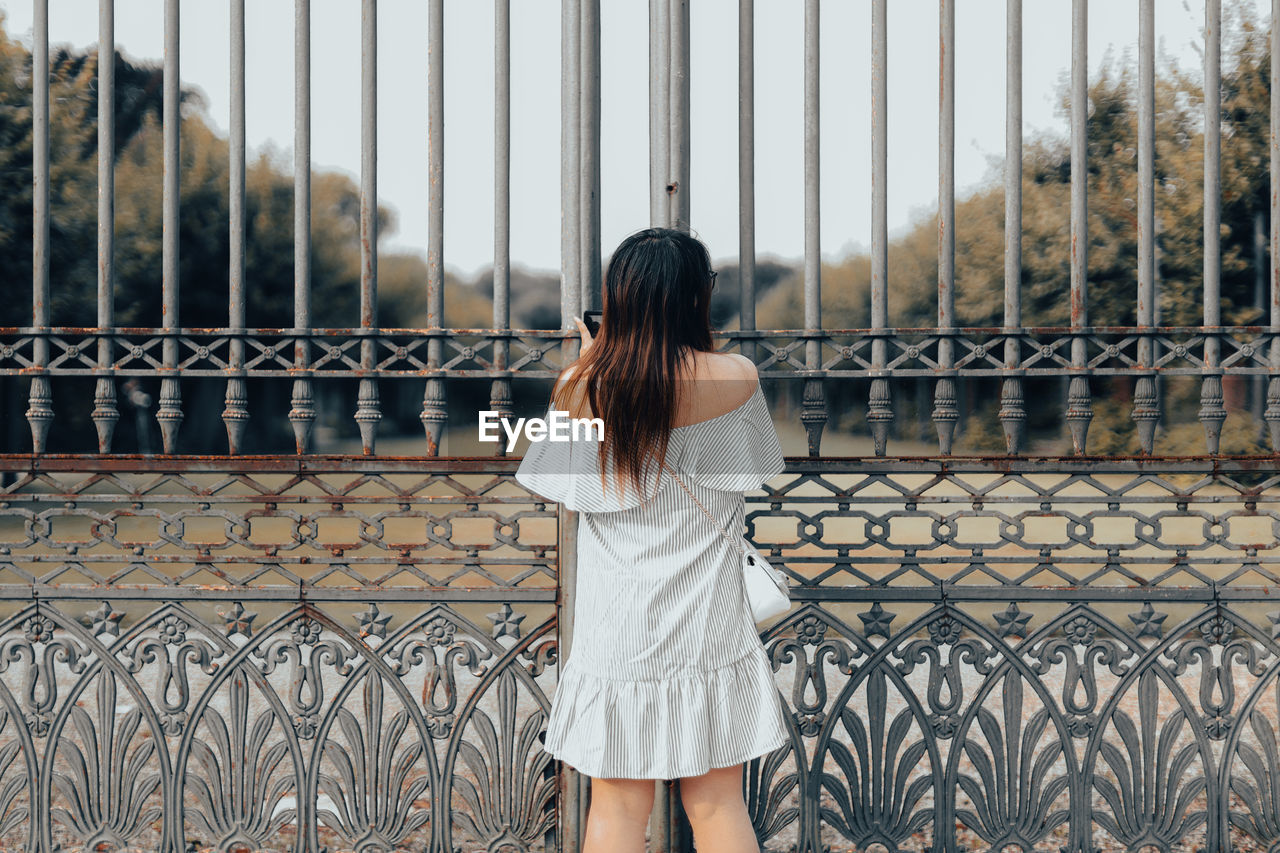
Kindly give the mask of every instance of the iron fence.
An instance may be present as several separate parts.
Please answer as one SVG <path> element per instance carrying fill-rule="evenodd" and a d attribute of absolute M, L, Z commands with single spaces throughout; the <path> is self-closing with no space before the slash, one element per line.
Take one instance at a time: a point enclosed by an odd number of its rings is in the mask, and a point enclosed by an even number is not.
<path fill-rule="evenodd" d="M 554 508 L 513 483 L 514 459 L 51 457 L 0 463 L 18 479 L 5 490 L 0 548 L 0 722 L 0 823 L 6 847 L 130 846 L 145 849 L 552 849 L 571 845 L 582 815 L 541 744 L 561 650 L 555 613 L 565 605 L 566 527 Z M 796 606 L 762 635 L 791 713 L 792 744 L 747 765 L 745 794 L 765 849 L 927 849 L 1140 846 L 1263 849 L 1276 842 L 1280 807 L 1274 776 L 1280 684 L 1280 617 L 1272 590 L 1280 580 L 1280 475 L 1249 460 L 1140 460 L 846 459 L 789 458 L 787 472 L 748 500 L 749 537 L 790 575 Z"/>
<path fill-rule="evenodd" d="M 178 316 L 179 0 L 165 0 L 163 327 L 126 329 L 113 323 L 113 110 L 99 110 L 98 326 L 50 326 L 48 0 L 35 0 L 33 325 L 0 329 L 0 376 L 27 379 L 31 452 L 0 455 L 0 844 L 20 849 L 579 850 L 591 788 L 540 749 L 558 664 L 572 641 L 576 519 L 514 483 L 515 459 L 438 456 L 453 381 L 487 379 L 491 409 L 511 412 L 513 383 L 548 379 L 577 352 L 569 318 L 600 303 L 600 0 L 562 0 L 562 329 L 510 328 L 510 0 L 495 0 L 495 237 L 492 329 L 443 327 L 444 0 L 430 0 L 428 327 L 377 327 L 376 0 L 363 0 L 360 326 L 314 329 L 311 321 L 310 0 L 296 0 L 294 327 L 254 329 L 245 313 L 245 2 L 231 0 L 230 252 L 226 327 L 185 327 Z M 1007 0 L 1004 325 L 990 329 L 955 325 L 955 0 L 940 0 L 938 318 L 931 329 L 890 326 L 887 221 L 887 0 L 870 3 L 872 110 L 871 328 L 824 329 L 821 315 L 818 0 L 804 0 L 804 329 L 756 329 L 753 0 L 738 0 L 741 328 L 716 335 L 720 347 L 752 356 L 766 384 L 799 384 L 809 453 L 749 500 L 749 537 L 791 576 L 796 606 L 762 634 L 791 713 L 792 744 L 747 765 L 743 791 L 766 850 L 885 849 L 1280 849 L 1280 613 L 1271 602 L 1280 573 L 1277 457 L 1220 456 L 1224 376 L 1267 378 L 1265 418 L 1280 445 L 1280 269 L 1271 257 L 1269 324 L 1224 327 L 1220 312 L 1220 0 L 1206 0 L 1203 324 L 1189 328 L 1156 323 L 1154 0 L 1140 0 L 1136 327 L 1089 325 L 1086 214 L 1087 0 L 1072 0 L 1070 326 L 1022 325 L 1022 2 Z M 688 0 L 650 0 L 650 214 L 654 225 L 690 225 L 690 33 Z M 1093 378 L 1133 378 L 1132 410 L 1145 456 L 1087 456 Z M 1199 379 L 1206 456 L 1155 457 L 1159 377 Z M 1008 457 L 952 456 L 960 386 L 997 379 Z M 249 383 L 288 379 L 296 456 L 244 456 Z M 159 378 L 160 455 L 113 453 L 118 378 Z M 93 376 L 97 453 L 49 454 L 53 381 Z M 314 454 L 315 383 L 355 379 L 362 456 Z M 181 455 L 184 379 L 225 380 L 226 455 Z M 385 381 L 423 380 L 421 458 L 375 454 Z M 864 379 L 871 458 L 821 456 L 831 383 Z M 1027 457 L 1027 379 L 1063 381 L 1072 457 Z M 918 458 L 888 455 L 896 390 L 929 380 L 939 453 Z M 676 788 L 660 786 L 650 840 L 658 851 L 690 848 Z M 1271 177 L 1280 175 L 1280 33 L 1271 32 Z M 99 0 L 101 45 L 114 44 L 114 0 Z M 113 64 L 98 66 L 99 103 L 114 103 Z M 1271 194 L 1271 245 L 1280 238 L 1277 194 Z"/>

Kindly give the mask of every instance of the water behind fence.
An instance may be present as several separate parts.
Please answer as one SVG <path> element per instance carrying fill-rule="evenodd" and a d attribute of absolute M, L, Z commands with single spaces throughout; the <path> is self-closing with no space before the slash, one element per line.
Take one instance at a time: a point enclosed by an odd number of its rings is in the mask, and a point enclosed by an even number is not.
<path fill-rule="evenodd" d="M 495 0 L 495 260 L 492 328 L 443 327 L 443 0 L 429 2 L 430 213 L 426 328 L 377 328 L 376 0 L 363 0 L 360 326 L 312 328 L 309 0 L 297 0 L 294 327 L 248 327 L 245 271 L 244 0 L 231 0 L 230 245 L 226 326 L 187 326 L 178 321 L 178 1 L 165 1 L 163 326 L 125 329 L 114 325 L 113 110 L 99 124 L 98 324 L 91 328 L 51 327 L 48 0 L 35 0 L 33 324 L 0 329 L 0 376 L 23 383 L 31 451 L 0 456 L 0 846 L 16 849 L 578 851 L 590 784 L 540 750 L 558 665 L 572 640 L 576 518 L 514 482 L 515 458 L 439 456 L 452 394 L 464 379 L 488 382 L 489 409 L 511 412 L 514 383 L 542 386 L 577 352 L 569 318 L 600 302 L 600 0 L 562 2 L 562 331 L 510 329 L 510 0 Z M 954 0 L 940 0 L 938 321 L 929 329 L 890 326 L 887 202 L 886 0 L 870 3 L 873 159 L 870 328 L 823 329 L 820 302 L 817 0 L 805 0 L 803 329 L 757 329 L 754 215 L 754 2 L 739 0 L 740 325 L 716 340 L 755 359 L 766 387 L 795 388 L 809 452 L 748 501 L 748 535 L 791 579 L 796 606 L 763 632 L 793 729 L 790 746 L 746 765 L 743 791 L 765 850 L 1143 849 L 1280 850 L 1280 516 L 1277 456 L 1220 456 L 1228 384 L 1246 376 L 1268 384 L 1260 413 L 1280 443 L 1280 275 L 1270 259 L 1269 312 L 1253 327 L 1220 324 L 1219 0 L 1206 2 L 1203 324 L 1155 326 L 1154 0 L 1140 0 L 1136 326 L 1089 326 L 1086 175 L 1086 0 L 1072 0 L 1070 325 L 1022 325 L 1021 0 L 1008 0 L 1004 317 L 998 328 L 955 325 Z M 689 3 L 650 0 L 651 221 L 689 226 Z M 1154 456 L 1164 379 L 1198 382 L 1206 456 Z M 1088 456 L 1094 386 L 1117 376 L 1133 382 L 1127 403 L 1144 456 Z M 1007 457 L 951 456 L 964 390 L 996 379 Z M 92 377 L 97 452 L 49 453 L 55 384 Z M 114 452 L 120 381 L 158 381 L 160 454 Z M 388 382 L 421 386 L 422 454 L 384 457 L 375 448 Z M 361 455 L 315 454 L 318 387 L 353 381 Z M 837 381 L 857 379 L 874 456 L 821 456 Z M 184 423 L 200 389 L 218 383 L 226 453 L 182 454 Z M 1060 387 L 1073 456 L 1028 456 L 1028 423 L 1046 390 Z M 888 456 L 907 399 L 923 381 L 930 393 L 915 405 L 936 426 L 937 454 Z M 676 791 L 662 786 L 649 836 L 652 850 L 690 849 Z M 288 418 L 297 447 L 294 455 L 243 455 L 250 419 Z M 1271 62 L 1271 176 L 1280 174 L 1280 62 Z M 290 393 L 274 411 L 249 411 L 250 388 L 286 382 Z M 100 0 L 101 43 L 113 44 L 114 2 Z M 100 104 L 114 99 L 113 67 L 98 67 Z M 1273 193 L 1270 242 L 1280 238 Z"/>

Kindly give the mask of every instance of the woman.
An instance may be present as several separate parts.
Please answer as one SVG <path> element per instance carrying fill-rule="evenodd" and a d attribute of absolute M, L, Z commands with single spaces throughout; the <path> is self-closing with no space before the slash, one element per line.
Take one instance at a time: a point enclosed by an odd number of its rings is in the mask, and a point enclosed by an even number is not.
<path fill-rule="evenodd" d="M 603 420 L 604 440 L 533 441 L 515 476 L 529 490 L 580 512 L 573 641 L 553 698 L 545 749 L 592 779 L 584 853 L 642 853 L 657 779 L 677 779 L 699 853 L 738 853 L 760 849 L 742 795 L 743 763 L 789 744 L 786 713 L 745 596 L 739 553 L 697 504 L 734 536 L 744 526 L 744 491 L 757 488 L 784 468 L 783 455 L 751 360 L 714 351 L 708 312 L 715 277 L 702 242 L 676 229 L 647 229 L 625 239 L 611 257 L 604 283 L 602 321 L 595 340 L 579 319 L 582 353 L 557 379 L 549 409 Z"/>

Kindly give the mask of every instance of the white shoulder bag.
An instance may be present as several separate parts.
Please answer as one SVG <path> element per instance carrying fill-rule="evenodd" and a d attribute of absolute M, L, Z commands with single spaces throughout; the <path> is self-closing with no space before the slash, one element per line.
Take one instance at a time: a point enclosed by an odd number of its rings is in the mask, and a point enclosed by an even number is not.
<path fill-rule="evenodd" d="M 734 538 L 698 500 L 671 468 L 663 464 L 693 501 L 712 523 L 741 554 L 741 562 L 747 598 L 755 621 L 760 622 L 788 610 L 791 603 L 785 574 L 771 566 L 765 558 L 740 534 Z"/>

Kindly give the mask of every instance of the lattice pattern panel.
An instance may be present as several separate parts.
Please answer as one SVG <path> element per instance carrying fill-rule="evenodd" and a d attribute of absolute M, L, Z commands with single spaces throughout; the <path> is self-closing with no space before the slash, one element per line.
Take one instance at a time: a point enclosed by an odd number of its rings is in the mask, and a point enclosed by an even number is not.
<path fill-rule="evenodd" d="M 111 361 L 105 366 L 125 376 L 164 376 L 162 353 L 164 339 L 175 338 L 178 346 L 178 368 L 184 377 L 226 378 L 228 374 L 252 377 L 295 378 L 294 360 L 299 346 L 308 348 L 308 371 L 315 376 L 355 377 L 365 375 L 420 378 L 425 375 L 474 376 L 507 375 L 509 371 L 533 377 L 554 377 L 560 368 L 563 333 L 532 330 L 470 330 L 382 329 L 363 334 L 349 330 L 305 330 L 253 329 L 238 333 L 223 329 L 175 329 L 125 328 L 109 332 L 97 329 L 60 327 L 44 332 L 0 327 L 0 373 L 19 374 L 35 365 L 35 340 L 43 336 L 49 343 L 50 356 L 45 368 L 53 375 L 98 376 L 101 372 L 98 357 L 99 340 L 108 339 Z M 428 344 L 437 338 L 443 342 L 444 354 L 436 370 L 429 365 Z M 374 344 L 374 365 L 366 371 L 361 368 L 361 345 L 367 339 Z M 505 368 L 498 368 L 493 349 L 499 340 L 509 345 Z M 232 361 L 231 342 L 243 341 L 245 353 L 239 366 Z"/>
<path fill-rule="evenodd" d="M 212 461 L 191 457 L 142 460 L 104 457 L 25 459 L 9 457 L 2 464 L 18 471 L 16 480 L 0 491 L 0 592 L 10 598 L 29 597 L 34 593 L 104 595 L 108 589 L 132 596 L 181 597 L 197 587 L 206 596 L 233 599 L 247 595 L 314 600 L 421 600 L 425 597 L 469 596 L 487 600 L 554 600 L 556 579 L 556 507 L 526 492 L 510 475 L 519 460 L 457 460 L 245 457 Z"/>
<path fill-rule="evenodd" d="M 1271 593 L 1277 553 L 1276 475 L 1257 460 L 792 459 L 766 491 L 749 496 L 749 534 L 792 578 L 796 606 L 763 635 L 793 726 L 790 746 L 747 765 L 746 790 L 754 824 L 767 851 L 1034 849 L 1280 850 L 1280 605 Z M 58 520 L 84 510 L 82 494 L 119 504 L 123 476 L 144 478 L 127 495 L 169 517 L 203 498 L 220 531 L 229 523 L 212 505 L 243 500 L 288 520 L 282 530 L 298 534 L 338 497 L 372 519 L 363 498 L 396 512 L 403 495 L 425 526 L 453 523 L 449 557 L 551 580 L 546 585 L 500 584 L 431 588 L 405 583 L 196 585 L 189 579 L 136 586 L 65 582 L 7 583 L 0 625 L 0 846 L 126 849 L 555 850 L 556 764 L 541 748 L 555 675 L 555 511 L 510 481 L 517 460 L 191 460 L 176 471 L 174 461 L 95 458 L 22 460 L 34 467 L 3 495 L 39 541 L 6 537 L 14 567 L 60 565 L 68 560 Z M 476 518 L 511 541 L 499 556 L 455 533 Z M 191 544 L 190 532 L 143 546 L 148 562 Z M 13 559 L 18 544 L 64 549 L 57 560 Z M 76 549 L 111 556 L 118 546 L 105 537 Z"/>
<path fill-rule="evenodd" d="M 1275 375 L 1269 359 L 1275 335 L 1265 327 L 1230 327 L 1218 330 L 1195 327 L 1151 327 L 1144 329 L 1128 327 L 1039 327 L 1007 331 L 997 328 L 917 329 L 804 330 L 732 331 L 718 336 L 726 341 L 722 348 L 754 347 L 760 374 L 773 378 L 794 374 L 833 377 L 908 377 L 936 379 L 944 375 L 979 377 L 1042 376 L 1180 375 L 1202 377 L 1206 370 L 1205 343 L 1217 339 L 1220 349 L 1219 368 L 1226 373 L 1246 375 Z M 817 340 L 821 348 L 817 372 L 810 372 L 806 365 L 806 341 Z M 872 359 L 873 341 L 880 339 L 888 343 L 884 367 L 877 370 Z M 1143 339 L 1152 341 L 1156 354 L 1149 366 L 1142 365 L 1138 350 Z M 1084 365 L 1073 368 L 1072 347 L 1075 340 L 1084 341 Z M 939 352 L 941 341 L 952 341 L 951 364 L 944 368 Z M 1016 344 L 1012 365 L 1006 358 L 1006 342 Z"/>
<path fill-rule="evenodd" d="M 184 377 L 226 378 L 230 373 L 253 377 L 295 378 L 295 351 L 300 344 L 309 347 L 308 371 L 314 376 L 411 378 L 436 377 L 553 377 L 562 366 L 562 331 L 467 329 L 381 329 L 362 334 L 343 329 L 298 331 L 275 329 L 246 330 L 125 328 L 108 332 L 93 328 L 56 327 L 48 331 L 10 327 L 0 329 L 0 374 L 20 375 L 35 366 L 34 343 L 38 336 L 49 340 L 48 372 L 55 376 L 99 376 L 103 366 L 126 376 L 164 376 L 161 349 L 166 337 L 178 340 L 178 367 Z M 774 379 L 806 371 L 805 345 L 810 339 L 820 342 L 820 365 L 803 376 L 854 377 L 884 376 L 938 378 L 940 341 L 951 340 L 954 354 L 947 371 L 962 376 L 1076 376 L 1082 371 L 1072 367 L 1072 341 L 1079 339 L 1085 343 L 1084 373 L 1092 376 L 1162 374 L 1202 377 L 1207 366 L 1205 341 L 1217 340 L 1221 351 L 1217 367 L 1226 373 L 1273 376 L 1270 353 L 1276 337 L 1269 328 L 1257 326 L 1212 327 L 1145 327 L 1030 327 L 1008 331 L 997 328 L 783 330 L 722 332 L 715 335 L 720 349 L 754 348 L 761 374 Z M 886 365 L 878 371 L 872 364 L 872 341 L 885 339 L 889 346 Z M 370 370 L 359 367 L 362 341 L 373 341 L 375 363 Z M 428 364 L 427 347 L 434 338 L 443 341 L 443 357 L 434 369 Z M 1154 344 L 1156 357 L 1144 368 L 1137 349 L 1144 338 Z M 244 341 L 245 355 L 241 365 L 233 366 L 229 349 L 233 340 Z M 110 339 L 110 363 L 98 364 L 98 344 L 101 338 Z M 498 368 L 494 344 L 508 342 L 507 367 Z M 1005 358 L 1006 341 L 1016 342 L 1017 357 L 1011 369 Z"/>
<path fill-rule="evenodd" d="M 887 595 L 984 599 L 1072 598 L 1079 600 L 1164 598 L 1207 601 L 1255 595 L 1280 583 L 1280 474 L 1271 460 L 1155 459 L 1151 460 L 1015 459 L 797 459 L 770 486 L 768 494 L 748 497 L 749 536 L 790 572 L 796 598 L 877 600 Z"/>

